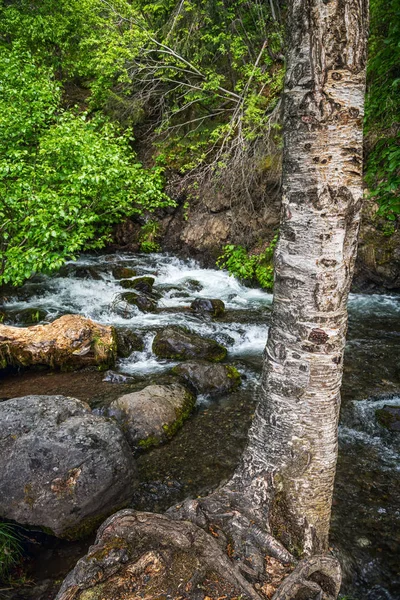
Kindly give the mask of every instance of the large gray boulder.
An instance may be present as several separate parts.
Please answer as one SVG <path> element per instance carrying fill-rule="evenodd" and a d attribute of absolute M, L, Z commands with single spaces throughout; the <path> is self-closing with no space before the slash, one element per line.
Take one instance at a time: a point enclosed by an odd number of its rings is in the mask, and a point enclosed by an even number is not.
<path fill-rule="evenodd" d="M 241 384 L 241 376 L 235 367 L 229 365 L 208 363 L 207 361 L 189 361 L 173 367 L 172 372 L 180 377 L 200 394 L 218 395 L 234 391 Z"/>
<path fill-rule="evenodd" d="M 162 385 L 150 385 L 142 390 L 121 396 L 110 405 L 110 414 L 118 420 L 130 444 L 135 448 L 139 447 L 145 449 L 158 445 L 172 437 L 183 424 L 190 414 L 195 404 L 195 397 L 184 384 L 176 382 Z"/>
<path fill-rule="evenodd" d="M 195 358 L 205 359 L 214 362 L 222 361 L 227 355 L 227 349 L 212 339 L 204 338 L 183 328 L 170 326 L 157 333 L 154 339 L 152 347 L 154 354 L 161 358 L 167 358 L 177 360 L 185 360 Z"/>
<path fill-rule="evenodd" d="M 0 403 L 0 517 L 13 520 L 25 525 L 39 526 L 59 537 L 74 539 L 86 534 L 106 516 L 127 503 L 131 496 L 136 482 L 136 468 L 129 446 L 117 426 L 103 417 L 94 415 L 87 404 L 76 399 L 62 396 L 27 396 L 13 399 Z"/>

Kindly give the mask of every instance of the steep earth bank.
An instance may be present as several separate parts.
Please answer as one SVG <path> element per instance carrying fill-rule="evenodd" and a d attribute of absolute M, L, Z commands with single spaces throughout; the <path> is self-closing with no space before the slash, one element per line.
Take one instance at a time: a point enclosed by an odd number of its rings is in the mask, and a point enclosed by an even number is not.
<path fill-rule="evenodd" d="M 252 253 L 259 253 L 272 240 L 279 226 L 280 201 L 275 191 L 271 190 L 270 197 L 256 207 L 252 207 L 248 200 L 244 200 L 242 204 L 235 202 L 231 203 L 221 192 L 216 192 L 214 196 L 190 201 L 188 206 L 186 199 L 179 198 L 177 209 L 168 209 L 168 214 L 159 214 L 160 243 L 163 250 L 185 257 L 194 257 L 204 266 L 213 267 L 224 246 L 228 244 L 242 244 Z M 358 255 L 352 291 L 366 292 L 383 290 L 392 291 L 400 291 L 400 230 L 397 224 L 377 216 L 377 205 L 369 198 L 365 203 L 361 228 Z M 138 251 L 139 247 L 140 224 L 128 220 L 116 227 L 114 239 L 116 246 L 125 250 Z"/>

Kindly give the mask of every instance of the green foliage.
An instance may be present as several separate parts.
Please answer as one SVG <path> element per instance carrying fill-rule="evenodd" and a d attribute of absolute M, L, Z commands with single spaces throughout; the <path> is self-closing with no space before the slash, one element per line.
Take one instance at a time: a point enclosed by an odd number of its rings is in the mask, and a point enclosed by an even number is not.
<path fill-rule="evenodd" d="M 366 168 L 366 181 L 373 195 L 380 205 L 380 214 L 393 221 L 400 212 L 400 43 L 400 0 L 371 0 L 371 27 L 368 70 L 368 84 L 366 102 L 366 132 L 372 146 L 368 156 Z"/>
<path fill-rule="evenodd" d="M 283 27 L 272 15 L 269 4 L 251 0 L 222 1 L 218 0 L 185 0 L 182 4 L 182 10 L 178 13 L 176 3 L 161 2 L 164 7 L 172 5 L 173 10 L 160 12 L 148 17 L 157 33 L 158 41 L 173 49 L 176 54 L 158 55 L 159 69 L 155 74 L 160 92 L 169 99 L 158 130 L 160 137 L 160 161 L 184 173 L 211 162 L 220 151 L 226 149 L 225 155 L 218 157 L 217 168 L 224 168 L 224 163 L 229 153 L 229 142 L 240 137 L 242 145 L 248 144 L 265 134 L 270 113 L 275 106 L 283 85 L 284 68 L 281 53 L 283 45 Z M 142 56 L 139 62 L 144 73 L 149 66 Z M 143 10 L 147 11 L 149 5 L 145 4 Z"/>
<path fill-rule="evenodd" d="M 139 238 L 140 250 L 145 253 L 159 252 L 161 249 L 157 239 L 159 235 L 159 224 L 155 221 L 149 221 L 144 225 L 142 226 Z"/>
<path fill-rule="evenodd" d="M 20 561 L 22 554 L 22 548 L 20 536 L 13 525 L 4 522 L 0 522 L 0 581 L 7 581 L 11 569 Z"/>
<path fill-rule="evenodd" d="M 145 42 L 147 35 L 138 27 L 132 27 L 129 20 L 137 15 L 137 10 L 126 0 L 114 0 L 110 4 L 97 0 L 42 0 L 36 3 L 29 0 L 19 0 L 13 4 L 2 0 L 0 7 L 0 15 L 3 39 L 10 40 L 35 56 L 37 62 L 53 69 L 59 81 L 73 84 L 91 92 L 90 103 L 92 107 L 102 107 L 108 101 L 113 87 L 127 81 L 126 62 Z"/>
<path fill-rule="evenodd" d="M 163 183 L 162 169 L 145 170 L 135 159 L 128 135 L 121 133 L 116 126 L 106 119 L 96 116 L 89 120 L 87 114 L 60 110 L 60 90 L 50 67 L 38 66 L 30 54 L 16 43 L 13 48 L 0 47 L 0 77 L 2 90 L 0 105 L 0 283 L 20 284 L 34 273 L 56 269 L 82 249 L 102 247 L 109 238 L 112 225 L 126 216 L 142 213 L 172 203 L 162 191 Z"/>
<path fill-rule="evenodd" d="M 265 250 L 259 254 L 253 254 L 249 255 L 246 249 L 242 246 L 230 245 L 226 245 L 223 250 L 223 254 L 218 258 L 217 263 L 220 268 L 224 268 L 228 270 L 229 274 L 243 280 L 257 284 L 266 289 L 272 289 L 273 285 L 273 266 L 272 262 L 274 250 L 278 240 L 278 235 L 275 235 L 270 244 L 266 246 Z"/>

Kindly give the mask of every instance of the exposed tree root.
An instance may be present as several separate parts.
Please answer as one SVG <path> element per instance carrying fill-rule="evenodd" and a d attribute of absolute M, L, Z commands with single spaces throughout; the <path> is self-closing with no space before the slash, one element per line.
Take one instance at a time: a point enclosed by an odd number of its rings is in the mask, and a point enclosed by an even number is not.
<path fill-rule="evenodd" d="M 122 510 L 111 517 L 99 528 L 95 545 L 90 548 L 88 554 L 80 560 L 65 581 L 56 600 L 97 600 L 105 598 L 116 600 L 133 600 L 139 597 L 151 599 L 169 597 L 182 600 L 195 600 L 207 597 L 244 598 L 255 600 L 270 598 L 277 600 L 335 600 L 340 586 L 340 568 L 336 560 L 330 557 L 316 556 L 300 562 L 281 584 L 280 580 L 294 567 L 295 559 L 269 534 L 264 532 L 235 509 L 221 514 L 222 505 L 214 494 L 207 498 L 207 509 L 212 505 L 218 512 L 214 512 L 211 520 L 203 501 L 189 501 L 168 515 Z M 274 566 L 275 578 L 268 577 L 264 567 L 268 562 Z M 208 533 L 191 520 L 192 516 L 198 522 L 202 522 Z M 179 520 L 186 515 L 190 512 L 190 520 Z M 281 562 L 288 564 L 282 569 Z M 273 554 L 276 558 L 268 559 Z"/>
<path fill-rule="evenodd" d="M 179 520 L 188 520 L 210 533 L 237 563 L 238 567 L 250 580 L 259 581 L 263 574 L 265 566 L 265 554 L 272 556 L 284 564 L 295 564 L 296 560 L 273 536 L 264 529 L 259 521 L 255 516 L 251 506 L 242 495 L 238 496 L 226 489 L 222 489 L 202 499 L 187 500 L 182 504 L 172 508 L 168 512 L 171 518 Z"/>
<path fill-rule="evenodd" d="M 339 592 L 341 580 L 341 571 L 340 566 L 337 560 L 329 556 L 314 556 L 300 562 L 292 573 L 286 577 L 273 597 L 273 600 L 335 600 Z"/>
<path fill-rule="evenodd" d="M 254 583 L 266 582 L 265 572 L 266 556 L 278 560 L 280 564 L 294 566 L 297 562 L 295 558 L 267 529 L 265 523 L 261 519 L 265 518 L 265 505 L 260 514 L 257 510 L 257 506 L 241 489 L 239 494 L 231 490 L 231 483 L 204 498 L 186 501 L 182 504 L 169 509 L 168 514 L 175 519 L 189 520 L 212 534 L 233 560 L 244 577 Z M 341 569 L 337 560 L 328 556 L 315 556 L 299 563 L 291 574 L 286 577 L 274 596 L 275 600 L 334 600 L 339 592 L 341 580 Z"/>

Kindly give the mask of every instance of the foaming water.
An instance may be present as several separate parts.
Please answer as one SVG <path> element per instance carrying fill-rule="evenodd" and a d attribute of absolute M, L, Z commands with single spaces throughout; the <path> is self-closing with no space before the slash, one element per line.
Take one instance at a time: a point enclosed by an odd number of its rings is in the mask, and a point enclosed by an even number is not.
<path fill-rule="evenodd" d="M 143 352 L 135 352 L 128 358 L 119 361 L 118 367 L 122 372 L 132 374 L 146 374 L 159 372 L 171 367 L 171 362 L 159 360 L 150 351 L 155 332 L 169 325 L 188 327 L 192 331 L 206 337 L 210 337 L 227 347 L 232 358 L 261 354 L 266 342 L 268 327 L 265 321 L 272 298 L 271 294 L 244 286 L 224 271 L 201 268 L 195 260 L 183 260 L 165 255 L 132 255 L 119 254 L 111 256 L 95 256 L 85 255 L 75 262 L 69 262 L 57 277 L 40 277 L 40 287 L 38 291 L 29 283 L 6 302 L 5 308 L 12 313 L 29 309 L 40 309 L 46 312 L 45 322 L 49 322 L 66 313 L 79 314 L 108 325 L 124 326 L 144 335 L 145 348 Z M 118 295 L 126 291 L 113 275 L 113 268 L 119 266 L 132 267 L 138 276 L 151 274 L 155 279 L 154 288 L 161 296 L 156 313 L 143 313 L 134 306 L 125 305 L 122 311 Z M 240 322 L 240 316 L 227 322 L 220 320 L 208 320 L 192 314 L 189 309 L 191 302 L 196 298 L 215 298 L 223 300 L 228 311 L 246 311 L 246 321 L 249 313 L 253 311 L 255 323 Z"/>
<path fill-rule="evenodd" d="M 376 416 L 376 411 L 386 406 L 391 406 L 395 407 L 400 406 L 400 397 L 397 396 L 374 399 L 366 399 L 351 402 L 346 412 L 345 420 L 345 424 L 339 427 L 339 440 L 345 444 L 363 444 L 367 447 L 369 452 L 375 452 L 374 458 L 380 462 L 381 468 L 392 470 L 400 471 L 400 442 L 399 435 L 388 430 L 379 423 Z"/>
<path fill-rule="evenodd" d="M 163 469 L 190 487 L 190 494 L 203 493 L 207 480 L 213 486 L 231 474 L 241 452 L 240 444 L 244 444 L 252 413 L 269 323 L 272 295 L 243 285 L 224 271 L 201 268 L 195 260 L 183 260 L 163 254 L 151 255 L 114 254 L 101 256 L 85 255 L 75 262 L 68 263 L 55 277 L 40 276 L 10 295 L 4 305 L 6 323 L 23 325 L 15 319 L 17 313 L 27 309 L 45 311 L 43 322 L 49 322 L 66 313 L 80 314 L 102 323 L 130 329 L 143 339 L 144 348 L 119 361 L 115 369 L 144 385 L 155 375 L 168 370 L 177 363 L 158 359 L 152 352 L 153 339 L 158 331 L 170 325 L 183 326 L 196 333 L 216 340 L 228 349 L 228 360 L 233 361 L 243 376 L 242 386 L 228 397 L 217 400 L 199 395 L 197 413 L 170 443 L 142 457 L 153 465 L 155 479 L 162 479 Z M 385 430 L 377 421 L 375 411 L 386 405 L 400 405 L 398 369 L 397 359 L 400 316 L 399 297 L 384 295 L 351 295 L 349 301 L 350 329 L 345 363 L 344 398 L 339 435 L 340 448 L 332 531 L 335 543 L 340 549 L 342 564 L 349 558 L 349 578 L 355 577 L 357 586 L 348 588 L 352 598 L 374 600 L 396 598 L 388 591 L 400 583 L 395 581 L 397 565 L 391 564 L 400 504 L 399 479 L 400 439 L 398 434 Z M 139 276 L 150 275 L 155 278 L 154 289 L 159 298 L 157 312 L 145 313 L 128 304 L 123 311 L 117 298 L 125 290 L 113 273 L 114 267 L 131 267 Z M 213 319 L 191 313 L 190 304 L 196 298 L 216 298 L 224 301 L 227 310 L 223 318 Z M 112 383 L 102 383 L 101 397 L 96 402 L 97 409 L 120 393 Z M 376 558 L 373 550 L 384 545 L 388 544 Z M 78 379 L 80 375 L 74 373 L 69 376 Z M 67 394 L 72 393 L 69 381 Z"/>
<path fill-rule="evenodd" d="M 387 316 L 393 316 L 393 314 L 400 314 L 400 300 L 399 296 L 383 294 L 350 294 L 349 298 L 348 307 L 350 314 L 361 315 L 366 318 L 368 317 Z"/>

